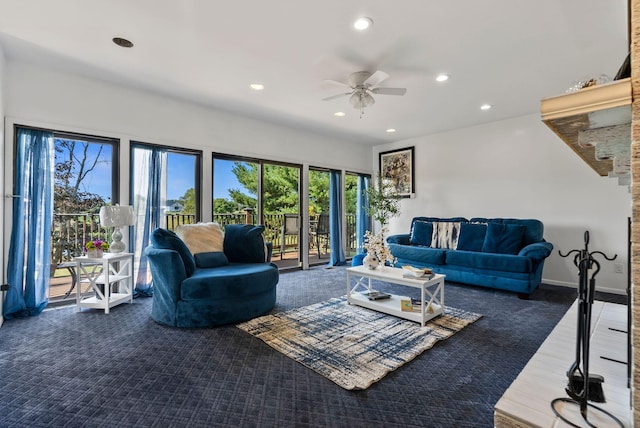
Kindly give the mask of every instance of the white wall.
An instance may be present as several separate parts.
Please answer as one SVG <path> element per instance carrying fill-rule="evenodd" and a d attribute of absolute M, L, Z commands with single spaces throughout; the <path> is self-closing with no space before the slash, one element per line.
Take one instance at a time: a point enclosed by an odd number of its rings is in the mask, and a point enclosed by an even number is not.
<path fill-rule="evenodd" d="M 5 115 L 5 84 L 5 58 L 2 46 L 0 44 L 0 147 L 4 148 L 4 129 L 5 123 L 4 119 Z M 0 150 L 0 189 L 4 189 L 4 150 Z M 2 203 L 0 203 L 0 224 L 4 224 L 4 206 L 6 199 L 2 194 Z M 3 322 L 3 310 L 4 292 L 0 292 L 0 326 Z M 0 268 L 2 283 L 5 283 L 5 275 L 4 262 Z M 0 226 L 0 242 L 4 242 L 4 228 Z M 4 245 L 0 245 L 0 260 L 4 260 Z"/>
<path fill-rule="evenodd" d="M 626 186 L 618 186 L 617 180 L 599 176 L 551 131 L 541 121 L 538 114 L 526 116 L 393 143 L 376 147 L 374 151 L 374 170 L 378 170 L 378 152 L 415 145 L 416 166 L 416 198 L 402 200 L 402 216 L 391 221 L 389 233 L 408 233 L 411 218 L 421 215 L 440 216 L 537 218 L 544 223 L 546 240 L 554 244 L 554 251 L 544 264 L 543 281 L 550 284 L 577 286 L 577 270 L 570 259 L 560 257 L 557 252 L 583 248 L 583 233 L 588 229 L 591 236 L 590 249 L 618 255 L 617 263 L 624 263 L 624 274 L 614 274 L 614 262 L 604 262 L 596 280 L 598 290 L 625 293 L 627 273 L 627 219 L 631 212 L 631 196 Z"/>
<path fill-rule="evenodd" d="M 23 63 L 10 61 L 7 65 L 7 87 L 6 114 L 13 118 L 57 124 L 63 127 L 75 127 L 89 129 L 105 134 L 115 134 L 146 142 L 179 146 L 307 164 L 312 159 L 313 165 L 366 172 L 370 172 L 371 150 L 366 146 L 330 138 L 239 116 L 187 102 L 120 85 L 84 77 L 47 70 Z"/>

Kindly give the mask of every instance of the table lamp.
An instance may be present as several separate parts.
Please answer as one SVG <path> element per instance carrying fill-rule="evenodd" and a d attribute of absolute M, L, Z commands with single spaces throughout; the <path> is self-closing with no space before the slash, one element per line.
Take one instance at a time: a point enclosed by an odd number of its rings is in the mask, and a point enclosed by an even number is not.
<path fill-rule="evenodd" d="M 114 206 L 102 206 L 99 213 L 100 220 L 100 224 L 105 227 L 114 227 L 114 230 L 112 234 L 112 241 L 110 245 L 110 252 L 115 253 L 125 252 L 126 246 L 122 239 L 122 234 L 120 228 L 123 226 L 129 226 L 135 224 L 135 219 L 133 207 L 129 206 L 122 206 L 116 205 Z"/>

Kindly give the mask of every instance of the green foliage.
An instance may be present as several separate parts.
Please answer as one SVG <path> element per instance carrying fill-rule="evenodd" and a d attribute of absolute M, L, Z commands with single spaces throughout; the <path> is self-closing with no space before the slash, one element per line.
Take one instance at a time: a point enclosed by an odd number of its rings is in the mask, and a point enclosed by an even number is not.
<path fill-rule="evenodd" d="M 399 197 L 392 182 L 378 177 L 377 181 L 375 186 L 370 186 L 367 192 L 369 201 L 368 214 L 370 215 L 384 227 L 385 227 L 390 219 L 399 215 L 400 213 L 400 202 Z"/>
<path fill-rule="evenodd" d="M 182 214 L 195 214 L 196 210 L 195 192 L 195 188 L 189 188 L 182 197 L 180 197 L 178 201 L 183 207 Z"/>
<path fill-rule="evenodd" d="M 329 176 L 328 172 L 323 171 L 309 170 L 309 207 L 310 215 L 316 215 L 322 213 L 327 213 L 329 210 Z"/>
<path fill-rule="evenodd" d="M 239 206 L 236 202 L 232 201 L 222 198 L 216 198 L 213 202 L 213 212 L 218 214 L 233 213 L 239 212 L 245 206 Z"/>
<path fill-rule="evenodd" d="M 265 164 L 263 168 L 263 194 L 264 212 L 268 214 L 298 212 L 299 200 L 298 184 L 299 180 L 299 170 L 293 167 Z M 243 189 L 228 189 L 231 200 L 219 198 L 214 201 L 214 213 L 235 212 L 246 207 L 257 209 L 258 173 L 258 164 L 245 162 L 235 162 L 232 171 Z M 329 173 L 325 171 L 309 170 L 309 215 L 315 215 L 329 212 Z M 357 196 L 357 176 L 347 175 L 346 180 L 346 201 L 347 213 L 355 213 Z"/>

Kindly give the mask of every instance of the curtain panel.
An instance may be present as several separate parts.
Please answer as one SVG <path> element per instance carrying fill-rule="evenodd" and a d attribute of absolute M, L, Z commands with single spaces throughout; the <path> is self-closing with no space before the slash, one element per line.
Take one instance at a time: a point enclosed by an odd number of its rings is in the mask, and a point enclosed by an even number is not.
<path fill-rule="evenodd" d="M 336 170 L 330 170 L 329 194 L 330 198 L 329 203 L 329 220 L 330 242 L 330 252 L 331 250 L 329 265 L 334 266 L 344 265 L 346 261 L 345 255 L 342 243 L 342 210 L 341 203 L 342 199 L 341 194 L 341 172 Z"/>
<path fill-rule="evenodd" d="M 134 297 L 149 297 L 153 295 L 151 275 L 144 249 L 149 245 L 150 232 L 159 227 L 166 227 L 165 220 L 162 210 L 166 203 L 166 179 L 167 151 L 154 147 L 134 146 L 132 150 L 133 170 L 132 193 L 133 199 L 132 203 L 136 218 L 136 223 L 134 227 L 134 250 L 135 258 L 138 262 L 134 274 L 135 282 Z"/>
<path fill-rule="evenodd" d="M 16 157 L 14 183 L 13 218 L 8 258 L 7 275 L 9 286 L 3 308 L 3 316 L 7 319 L 37 315 L 48 305 L 48 282 L 50 266 L 51 228 L 53 217 L 53 189 L 55 156 L 54 151 L 54 138 L 52 132 L 17 127 L 16 132 Z"/>
<path fill-rule="evenodd" d="M 356 239 L 357 253 L 360 254 L 364 253 L 362 246 L 364 242 L 364 236 L 367 230 L 370 230 L 370 218 L 368 214 L 368 208 L 369 204 L 368 197 L 368 191 L 370 184 L 370 177 L 363 175 L 359 175 L 358 178 L 357 192 L 356 209 Z"/>

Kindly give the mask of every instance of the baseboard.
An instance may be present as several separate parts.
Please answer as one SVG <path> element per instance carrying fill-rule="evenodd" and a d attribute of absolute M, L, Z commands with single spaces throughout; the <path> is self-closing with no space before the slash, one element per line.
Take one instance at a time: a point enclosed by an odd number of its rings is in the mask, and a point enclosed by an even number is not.
<path fill-rule="evenodd" d="M 569 282 L 561 281 L 546 279 L 542 279 L 542 283 L 557 286 L 572 288 L 577 290 L 579 284 Z M 626 290 L 622 290 L 617 288 L 613 288 L 598 286 L 596 286 L 596 291 L 626 296 Z"/>

